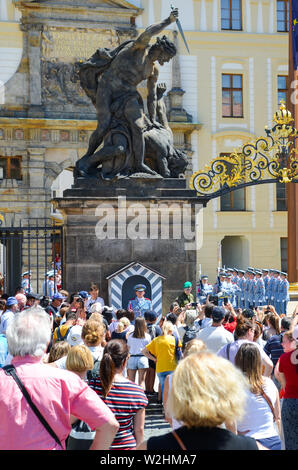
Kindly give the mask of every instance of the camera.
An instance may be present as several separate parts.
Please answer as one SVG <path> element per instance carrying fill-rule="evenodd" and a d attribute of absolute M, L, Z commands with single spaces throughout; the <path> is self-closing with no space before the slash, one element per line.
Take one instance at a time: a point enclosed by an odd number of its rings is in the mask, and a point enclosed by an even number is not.
<path fill-rule="evenodd" d="M 217 306 L 218 306 L 218 297 L 213 295 L 210 295 L 208 300 L 210 300 L 208 301 L 212 303 Z"/>

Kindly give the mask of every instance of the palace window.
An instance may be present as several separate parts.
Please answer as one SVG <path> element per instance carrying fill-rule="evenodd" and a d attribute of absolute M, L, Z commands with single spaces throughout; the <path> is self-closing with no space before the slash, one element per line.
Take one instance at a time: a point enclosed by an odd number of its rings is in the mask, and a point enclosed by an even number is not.
<path fill-rule="evenodd" d="M 287 76 L 282 75 L 278 75 L 277 80 L 278 105 L 280 105 L 281 101 L 283 100 L 286 105 L 287 101 Z"/>
<path fill-rule="evenodd" d="M 236 31 L 242 30 L 242 9 L 241 0 L 221 0 L 221 29 L 224 30 L 238 30 Z"/>
<path fill-rule="evenodd" d="M 277 0 L 276 5 L 277 28 L 277 32 L 288 32 L 289 30 L 289 0 Z"/>
<path fill-rule="evenodd" d="M 287 268 L 288 254 L 288 239 L 284 237 L 280 238 L 280 243 L 281 261 L 281 269 L 283 272 L 287 272 L 288 266 Z"/>
<path fill-rule="evenodd" d="M 242 75 L 232 74 L 222 74 L 222 117 L 243 117 L 243 84 Z"/>
<path fill-rule="evenodd" d="M 276 210 L 279 211 L 287 211 L 287 191 L 286 184 L 284 183 L 277 182 L 276 185 Z"/>
<path fill-rule="evenodd" d="M 0 156 L 0 175 L 4 179 L 12 179 L 21 180 L 22 178 L 22 157 L 20 156 L 13 156 L 15 157 L 7 156 Z"/>

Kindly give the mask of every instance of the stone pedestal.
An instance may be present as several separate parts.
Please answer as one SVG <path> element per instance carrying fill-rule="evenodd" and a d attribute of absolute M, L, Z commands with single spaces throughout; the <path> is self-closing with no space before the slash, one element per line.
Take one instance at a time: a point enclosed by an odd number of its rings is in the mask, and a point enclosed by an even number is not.
<path fill-rule="evenodd" d="M 141 263 L 163 276 L 162 297 L 162 308 L 164 313 L 168 311 L 170 304 L 183 289 L 184 281 L 189 280 L 196 284 L 196 214 L 204 204 L 204 200 L 199 200 L 194 191 L 186 189 L 186 181 L 182 179 L 166 179 L 143 176 L 124 178 L 115 182 L 78 178 L 74 186 L 64 192 L 63 197 L 55 199 L 54 203 L 64 216 L 65 238 L 64 268 L 66 289 L 72 293 L 80 289 L 88 290 L 91 282 L 99 283 L 101 293 L 106 303 L 110 303 L 108 288 L 108 278 L 130 263 Z"/>

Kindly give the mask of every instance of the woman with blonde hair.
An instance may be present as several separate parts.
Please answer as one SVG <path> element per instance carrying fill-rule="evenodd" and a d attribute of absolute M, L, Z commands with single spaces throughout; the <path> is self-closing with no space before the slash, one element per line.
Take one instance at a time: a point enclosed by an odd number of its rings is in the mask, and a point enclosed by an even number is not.
<path fill-rule="evenodd" d="M 83 345 L 73 346 L 67 354 L 66 365 L 66 369 L 71 371 L 75 373 L 83 380 L 87 379 L 86 378 L 87 371 L 92 370 L 94 363 L 91 351 L 86 345 L 82 344 Z"/>
<path fill-rule="evenodd" d="M 250 437 L 237 435 L 221 426 L 227 421 L 231 422 L 242 416 L 244 409 L 246 397 L 246 382 L 242 373 L 233 366 L 230 362 L 207 351 L 191 354 L 179 363 L 173 375 L 172 385 L 167 406 L 171 416 L 183 423 L 183 426 L 176 430 L 157 437 L 152 437 L 138 447 L 137 450 L 163 451 L 184 450 L 198 451 L 203 450 L 256 450 L 263 447 Z"/>
<path fill-rule="evenodd" d="M 167 376 L 173 372 L 177 368 L 176 349 L 176 341 L 174 335 L 173 337 L 174 325 L 169 321 L 164 321 L 162 328 L 162 335 L 156 337 L 143 349 L 142 353 L 149 359 L 156 362 L 156 373 L 158 377 L 160 383 L 161 389 L 161 396 L 163 396 L 164 382 Z M 177 346 L 181 348 L 182 346 L 180 339 Z"/>
<path fill-rule="evenodd" d="M 249 391 L 245 407 L 245 413 L 241 420 L 237 421 L 237 432 L 254 438 L 264 446 L 270 450 L 281 450 L 281 443 L 280 434 L 281 430 L 280 423 L 281 417 L 279 391 L 271 378 L 262 375 L 262 364 L 259 350 L 255 343 L 245 343 L 240 346 L 235 358 L 235 366 L 241 370 L 247 379 L 249 384 Z"/>
<path fill-rule="evenodd" d="M 127 337 L 129 333 L 129 329 L 130 323 L 129 319 L 126 317 L 122 317 L 117 323 L 116 329 L 113 330 L 111 335 L 111 339 L 121 339 L 125 341 L 127 341 Z"/>
<path fill-rule="evenodd" d="M 73 372 L 85 381 L 88 371 L 92 370 L 94 363 L 90 349 L 86 345 L 82 344 L 82 345 L 73 346 L 68 353 L 66 361 L 66 369 Z M 95 436 L 95 432 L 91 430 L 90 426 L 82 420 L 75 420 L 72 426 L 72 430 L 68 438 L 67 445 L 67 450 L 89 450 L 90 446 L 91 446 Z"/>
<path fill-rule="evenodd" d="M 167 407 L 167 403 L 172 383 L 173 374 L 169 374 L 166 378 L 164 383 L 163 402 L 164 410 L 165 414 L 165 418 L 171 425 L 172 429 L 176 429 L 182 426 L 184 423 L 179 422 L 169 414 Z M 191 354 L 197 353 L 208 350 L 204 342 L 198 339 L 193 339 L 186 343 L 185 349 L 183 354 L 183 358 L 185 358 Z"/>

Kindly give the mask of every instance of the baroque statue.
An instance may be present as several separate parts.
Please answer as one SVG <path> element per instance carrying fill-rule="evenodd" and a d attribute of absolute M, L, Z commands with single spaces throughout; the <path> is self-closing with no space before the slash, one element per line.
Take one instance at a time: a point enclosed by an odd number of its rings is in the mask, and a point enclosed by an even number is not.
<path fill-rule="evenodd" d="M 176 54 L 176 46 L 165 36 L 156 38 L 156 42 L 150 46 L 150 41 L 178 18 L 178 9 L 173 9 L 168 18 L 161 22 L 150 26 L 135 39 L 126 41 L 114 49 L 99 48 L 91 58 L 80 65 L 79 74 L 81 86 L 96 108 L 97 116 L 97 127 L 90 137 L 88 149 L 85 155 L 76 163 L 75 177 L 100 177 L 104 179 L 111 179 L 139 174 L 153 175 L 165 178 L 177 178 L 184 174 L 188 163 L 186 154 L 174 147 L 172 131 L 169 126 L 163 96 L 166 90 L 165 84 L 158 83 L 159 71 L 156 63 L 163 64 L 170 61 Z M 143 100 L 136 87 L 146 79 L 148 93 L 147 102 L 148 116 L 145 112 Z"/>

